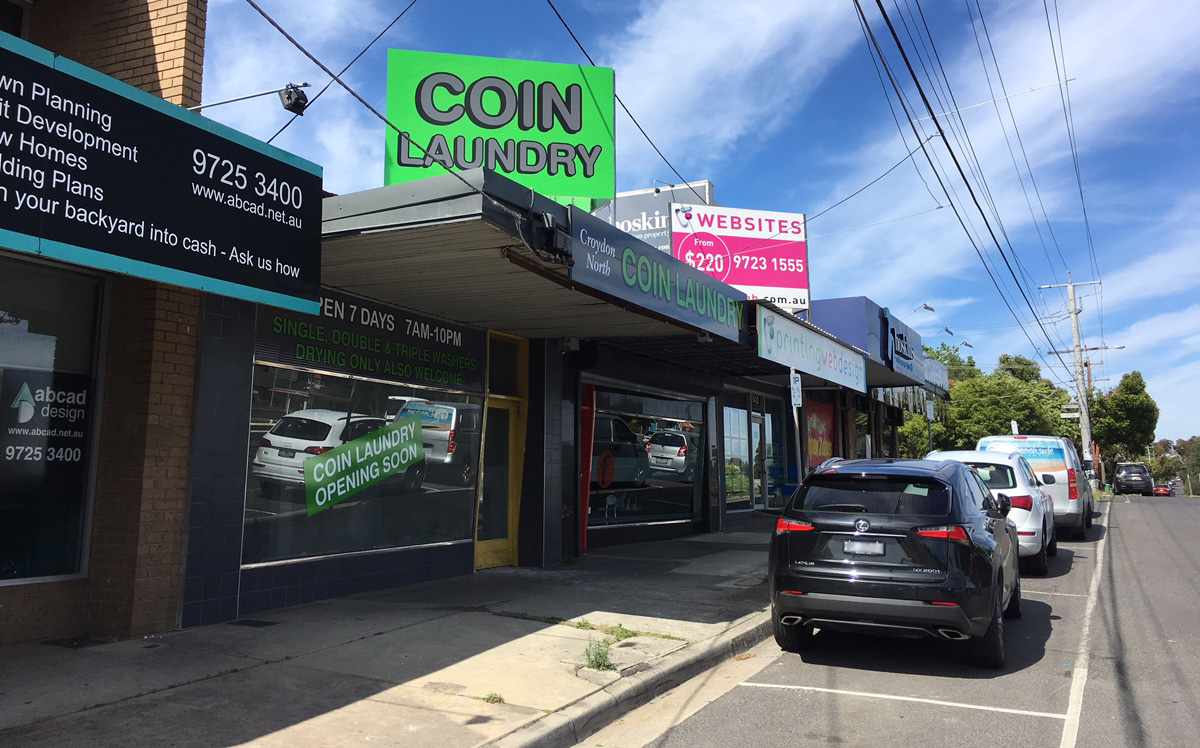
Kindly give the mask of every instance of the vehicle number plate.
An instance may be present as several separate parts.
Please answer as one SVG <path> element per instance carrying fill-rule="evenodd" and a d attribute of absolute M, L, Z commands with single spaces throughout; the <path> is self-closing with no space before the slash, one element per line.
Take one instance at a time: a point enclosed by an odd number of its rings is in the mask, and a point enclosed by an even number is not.
<path fill-rule="evenodd" d="M 884 555 L 884 543 L 880 541 L 850 540 L 844 541 L 844 552 L 848 554 L 863 555 Z"/>
<path fill-rule="evenodd" d="M 296 452 L 291 449 L 279 449 L 278 452 L 279 457 L 284 458 L 291 458 L 295 456 Z"/>
<path fill-rule="evenodd" d="M 657 464 L 666 464 L 669 462 L 668 458 L 656 457 L 654 459 Z"/>

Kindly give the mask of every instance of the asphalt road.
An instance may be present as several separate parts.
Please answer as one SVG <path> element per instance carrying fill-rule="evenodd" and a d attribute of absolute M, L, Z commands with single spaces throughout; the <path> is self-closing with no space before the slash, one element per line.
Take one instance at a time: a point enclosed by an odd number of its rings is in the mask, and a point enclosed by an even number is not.
<path fill-rule="evenodd" d="M 961 643 L 905 640 L 823 632 L 813 653 L 784 654 L 771 642 L 673 691 L 579 744 L 606 748 L 840 745 L 955 746 L 993 745 L 1046 746 L 1192 746 L 1200 741 L 1200 562 L 1194 549 L 1200 536 L 1200 500 L 1177 497 L 1120 497 L 1104 505 L 1085 541 L 1063 541 L 1046 577 L 1023 577 L 1024 617 L 1007 623 L 1008 666 L 999 673 L 970 666 Z"/>

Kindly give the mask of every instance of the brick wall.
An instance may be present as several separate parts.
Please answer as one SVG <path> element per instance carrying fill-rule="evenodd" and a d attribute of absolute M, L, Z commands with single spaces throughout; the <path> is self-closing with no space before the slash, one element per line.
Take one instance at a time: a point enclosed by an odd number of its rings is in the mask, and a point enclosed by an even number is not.
<path fill-rule="evenodd" d="M 193 106 L 200 103 L 206 11 L 206 0 L 40 0 L 31 7 L 30 41 L 73 60 L 182 106 Z"/>
<path fill-rule="evenodd" d="M 114 275 L 111 288 L 108 336 L 103 343 L 105 370 L 89 574 L 87 580 L 0 587 L 0 643 L 81 635 L 126 636 L 169 630 L 177 625 L 185 543 L 189 461 L 195 381 L 199 292 Z M 29 8 L 31 42 L 186 107 L 200 103 L 206 7 L 204 0 L 40 0 Z"/>

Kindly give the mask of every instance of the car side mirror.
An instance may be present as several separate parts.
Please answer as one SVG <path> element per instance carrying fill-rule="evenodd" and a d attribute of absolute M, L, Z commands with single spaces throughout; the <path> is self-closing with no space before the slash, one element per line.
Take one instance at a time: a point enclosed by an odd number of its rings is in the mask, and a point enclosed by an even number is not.
<path fill-rule="evenodd" d="M 1045 485 L 1054 485 L 1056 482 L 1056 478 L 1051 474 L 1044 474 L 1040 477 Z"/>
<path fill-rule="evenodd" d="M 1011 498 L 1006 494 L 1000 493 L 996 495 L 997 509 L 1002 517 L 1007 517 L 1011 511 L 1012 505 Z"/>

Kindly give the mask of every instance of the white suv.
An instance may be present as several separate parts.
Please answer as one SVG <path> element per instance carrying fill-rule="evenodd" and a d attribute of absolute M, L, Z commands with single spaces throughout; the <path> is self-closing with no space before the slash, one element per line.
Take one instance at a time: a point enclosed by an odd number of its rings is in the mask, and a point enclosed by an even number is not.
<path fill-rule="evenodd" d="M 258 480 L 263 496 L 267 498 L 279 498 L 286 488 L 304 488 L 304 462 L 308 459 L 383 428 L 388 423 L 385 419 L 358 413 L 320 409 L 304 409 L 282 417 L 261 440 L 251 466 L 251 473 Z M 415 490 L 424 480 L 425 462 L 419 462 L 406 470 L 402 485 L 405 490 Z"/>

